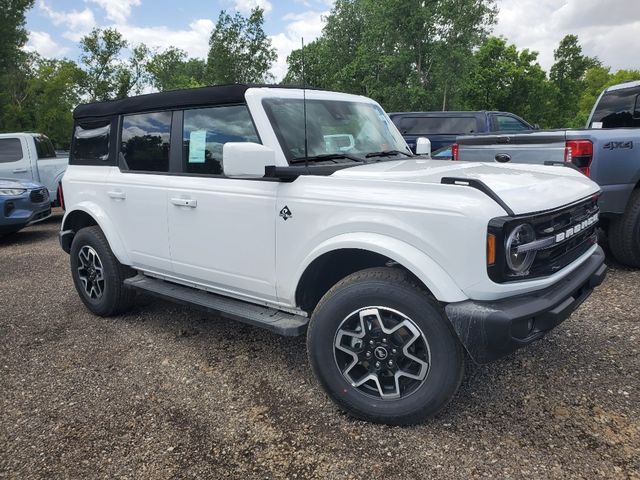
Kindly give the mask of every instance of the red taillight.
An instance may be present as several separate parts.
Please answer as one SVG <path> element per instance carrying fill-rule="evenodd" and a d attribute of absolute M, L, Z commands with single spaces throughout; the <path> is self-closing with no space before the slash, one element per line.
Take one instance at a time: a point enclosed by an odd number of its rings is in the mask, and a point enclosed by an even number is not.
<path fill-rule="evenodd" d="M 60 207 L 64 210 L 65 210 L 64 199 L 63 191 L 61 182 L 59 183 L 57 191 L 58 202 Z"/>
<path fill-rule="evenodd" d="M 593 143 L 589 140 L 572 140 L 565 143 L 565 162 L 571 162 L 583 172 L 586 176 L 590 176 L 590 167 L 593 157 Z"/>
<path fill-rule="evenodd" d="M 453 143 L 451 147 L 452 155 L 452 160 L 456 160 L 455 161 L 459 160 L 459 146 L 457 143 Z"/>

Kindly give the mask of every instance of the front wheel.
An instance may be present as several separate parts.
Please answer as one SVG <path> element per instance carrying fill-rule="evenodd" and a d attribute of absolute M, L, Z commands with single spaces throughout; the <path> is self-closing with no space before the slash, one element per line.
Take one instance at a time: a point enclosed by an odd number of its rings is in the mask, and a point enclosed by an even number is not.
<path fill-rule="evenodd" d="M 323 297 L 314 311 L 308 330 L 307 343 L 310 362 L 317 379 L 333 400 L 351 415 L 373 422 L 402 425 L 418 423 L 440 411 L 453 397 L 461 382 L 464 370 L 464 357 L 462 347 L 436 301 L 401 270 L 386 268 L 376 268 L 355 273 L 342 280 Z"/>

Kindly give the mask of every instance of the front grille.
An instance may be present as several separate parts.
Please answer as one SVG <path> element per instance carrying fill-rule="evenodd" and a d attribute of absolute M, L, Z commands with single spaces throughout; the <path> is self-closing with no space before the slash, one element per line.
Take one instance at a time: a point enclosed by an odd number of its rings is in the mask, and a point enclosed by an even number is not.
<path fill-rule="evenodd" d="M 533 278 L 551 275 L 570 264 L 582 255 L 597 242 L 596 223 L 574 235 L 569 239 L 550 248 L 538 251 L 534 262 L 526 278 Z M 581 223 L 587 219 L 598 213 L 597 198 L 593 198 L 553 212 L 532 217 L 530 222 L 536 231 L 537 238 L 541 238 L 553 236 Z"/>
<path fill-rule="evenodd" d="M 489 223 L 489 233 L 495 236 L 498 247 L 496 262 L 488 267 L 489 277 L 494 281 L 500 283 L 532 279 L 551 275 L 563 269 L 588 251 L 597 241 L 597 223 L 588 224 L 588 220 L 598 214 L 597 197 L 593 197 L 559 209 L 532 215 L 526 215 L 515 217 L 502 217 L 494 219 Z M 549 238 L 554 240 L 550 247 L 537 250 L 535 258 L 529 270 L 521 274 L 515 273 L 508 267 L 506 260 L 506 242 L 509 235 L 517 226 L 528 222 L 534 229 L 538 240 Z M 578 232 L 573 231 L 577 224 L 581 227 Z M 562 239 L 556 239 L 559 234 Z"/>
<path fill-rule="evenodd" d="M 30 195 L 30 199 L 32 203 L 42 203 L 48 200 L 49 196 L 48 192 L 46 188 L 42 188 L 44 189 L 40 189 L 31 191 Z"/>

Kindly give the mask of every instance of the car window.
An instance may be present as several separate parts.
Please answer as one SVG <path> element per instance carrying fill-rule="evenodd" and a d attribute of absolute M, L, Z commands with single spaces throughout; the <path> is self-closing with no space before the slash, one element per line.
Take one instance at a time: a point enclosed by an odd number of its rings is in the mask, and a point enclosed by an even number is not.
<path fill-rule="evenodd" d="M 629 88 L 607 92 L 603 95 L 597 106 L 592 119 L 592 124 L 595 122 L 602 122 L 602 128 L 613 128 L 640 127 L 640 107 L 638 103 L 638 96 L 640 88 Z"/>
<path fill-rule="evenodd" d="M 5 138 L 0 140 L 0 163 L 6 163 L 18 161 L 23 158 L 23 153 L 21 143 L 19 139 L 15 138 Z"/>
<path fill-rule="evenodd" d="M 43 135 L 34 136 L 34 140 L 36 148 L 38 159 L 50 159 L 57 158 L 55 150 L 53 145 L 49 138 Z"/>
<path fill-rule="evenodd" d="M 303 99 L 281 98 L 268 98 L 263 100 L 263 104 L 287 159 L 294 162 L 304 159 L 307 155 L 311 157 L 330 154 L 348 154 L 356 156 L 363 156 L 369 153 L 388 150 L 407 151 L 406 144 L 380 106 L 367 102 L 353 101 L 321 100 L 315 99 L 306 101 L 306 123 L 304 114 L 305 110 L 305 103 Z"/>
<path fill-rule="evenodd" d="M 105 124 L 95 124 L 90 126 L 86 125 L 76 125 L 72 144 L 70 164 L 97 165 L 101 165 L 108 161 L 109 157 L 110 133 L 110 122 Z"/>
<path fill-rule="evenodd" d="M 220 175 L 223 173 L 223 160 L 222 156 L 224 144 L 228 142 L 253 142 L 258 143 L 259 139 L 248 110 L 245 105 L 237 105 L 189 110 L 184 111 L 183 144 L 183 172 Z"/>
<path fill-rule="evenodd" d="M 123 118 L 121 145 L 121 154 L 127 168 L 134 171 L 167 172 L 169 168 L 170 135 L 172 116 L 172 112 L 157 112 L 152 113 L 128 115 Z"/>
<path fill-rule="evenodd" d="M 495 115 L 497 130 L 500 131 L 509 131 L 530 130 L 530 127 L 514 117 L 506 115 Z"/>
<path fill-rule="evenodd" d="M 442 116 L 419 117 L 401 117 L 394 120 L 396 124 L 403 135 L 449 134 L 453 135 L 474 133 L 477 132 L 477 122 L 475 117 L 465 116 L 460 117 Z"/>

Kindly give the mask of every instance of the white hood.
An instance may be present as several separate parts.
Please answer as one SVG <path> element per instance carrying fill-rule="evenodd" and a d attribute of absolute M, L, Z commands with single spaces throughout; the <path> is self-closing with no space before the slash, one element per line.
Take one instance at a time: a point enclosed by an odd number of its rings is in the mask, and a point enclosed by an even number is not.
<path fill-rule="evenodd" d="M 559 166 L 512 165 L 432 160 L 400 160 L 381 162 L 339 170 L 332 176 L 347 178 L 378 179 L 387 181 L 432 184 L 440 184 L 443 177 L 451 177 L 480 180 L 490 188 L 518 215 L 554 209 L 577 201 L 599 192 L 599 186 L 581 173 L 570 168 Z M 453 186 L 450 188 L 470 188 L 462 186 Z"/>

